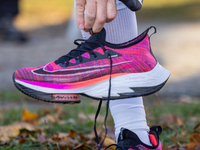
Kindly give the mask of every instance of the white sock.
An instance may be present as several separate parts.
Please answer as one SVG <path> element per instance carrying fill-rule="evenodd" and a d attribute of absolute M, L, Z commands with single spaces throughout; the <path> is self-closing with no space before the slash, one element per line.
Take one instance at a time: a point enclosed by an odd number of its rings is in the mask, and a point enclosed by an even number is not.
<path fill-rule="evenodd" d="M 108 23 L 105 24 L 104 27 L 106 30 L 106 41 L 110 42 L 111 43 L 117 44 L 126 42 L 134 38 L 138 35 L 137 26 L 137 22 L 135 12 L 130 11 L 128 8 L 124 8 L 126 9 L 122 9 L 118 10 L 118 12 L 117 16 L 112 22 Z M 84 39 L 88 39 L 90 36 L 90 34 L 89 33 L 82 30 L 81 29 L 81 33 Z M 121 19 L 122 18 L 124 19 Z"/>
<path fill-rule="evenodd" d="M 115 131 L 116 139 L 117 139 L 120 132 L 121 127 L 127 128 L 137 134 L 141 141 L 148 145 L 152 145 L 151 144 L 149 140 L 149 133 L 148 135 L 149 128 L 146 121 L 146 117 L 143 102 L 142 97 L 138 97 L 136 98 L 124 99 L 112 101 L 110 101 L 110 107 L 111 113 L 113 117 L 115 125 Z M 138 35 L 137 27 L 137 23 L 135 14 L 136 13 L 131 11 L 127 8 L 124 9 L 118 10 L 118 14 L 116 18 L 111 22 L 110 23 L 106 23 L 104 27 L 106 30 L 107 35 L 106 37 L 106 41 L 117 44 L 125 42 L 130 40 L 134 38 Z M 90 36 L 90 34 L 83 31 L 81 31 L 82 35 L 84 39 L 88 39 Z"/>
<path fill-rule="evenodd" d="M 123 127 L 132 131 L 137 134 L 141 141 L 146 144 L 148 145 L 152 145 L 150 142 L 149 137 L 149 133 L 148 135 L 149 128 L 146 121 L 146 116 L 144 107 L 142 97 L 135 97 L 137 98 L 132 98 L 116 100 L 110 102 L 110 109 L 115 125 L 115 135 L 117 139 L 120 132 L 120 129 Z"/>

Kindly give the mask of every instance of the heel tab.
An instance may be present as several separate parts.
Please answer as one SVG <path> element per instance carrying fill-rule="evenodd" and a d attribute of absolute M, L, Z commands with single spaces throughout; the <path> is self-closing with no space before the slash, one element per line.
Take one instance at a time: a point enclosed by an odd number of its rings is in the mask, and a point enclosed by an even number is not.
<path fill-rule="evenodd" d="M 150 132 L 153 131 L 155 131 L 159 136 L 162 132 L 162 127 L 161 126 L 157 126 L 155 125 L 150 128 Z"/>
<path fill-rule="evenodd" d="M 146 30 L 147 34 L 153 27 L 154 31 L 154 32 L 149 35 L 150 38 L 153 34 L 157 33 L 157 30 L 155 26 L 151 26 Z"/>

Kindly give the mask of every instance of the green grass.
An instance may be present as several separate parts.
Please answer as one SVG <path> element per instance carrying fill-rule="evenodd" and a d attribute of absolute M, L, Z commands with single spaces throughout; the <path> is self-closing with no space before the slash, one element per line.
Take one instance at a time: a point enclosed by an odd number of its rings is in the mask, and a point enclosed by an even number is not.
<path fill-rule="evenodd" d="M 0 90 L 0 102 L 9 100 L 9 101 L 13 100 L 12 101 L 24 100 L 25 99 L 25 95 L 20 92 L 15 90 L 16 91 L 10 91 L 6 90 L 8 91 L 4 90 Z"/>

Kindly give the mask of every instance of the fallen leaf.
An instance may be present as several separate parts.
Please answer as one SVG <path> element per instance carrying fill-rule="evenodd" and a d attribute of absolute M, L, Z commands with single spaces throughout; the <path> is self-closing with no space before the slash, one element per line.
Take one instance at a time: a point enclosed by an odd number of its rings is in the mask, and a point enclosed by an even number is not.
<path fill-rule="evenodd" d="M 94 120 L 95 116 L 95 114 L 89 114 L 85 115 L 84 113 L 79 113 L 78 116 L 79 121 L 82 122 L 89 120 Z M 104 122 L 104 116 L 99 115 L 97 119 L 98 122 Z"/>
<path fill-rule="evenodd" d="M 17 127 L 21 130 L 24 129 L 30 131 L 36 131 L 36 127 L 33 125 L 29 123 L 23 122 L 16 122 L 11 125 Z"/>
<path fill-rule="evenodd" d="M 195 142 L 193 138 L 191 136 L 190 139 L 190 143 L 186 144 L 186 148 L 185 146 L 186 150 L 193 150 L 196 146 L 195 147 Z"/>
<path fill-rule="evenodd" d="M 162 150 L 171 150 L 171 149 L 167 147 L 165 143 L 164 143 L 162 147 Z"/>
<path fill-rule="evenodd" d="M 37 142 L 41 143 L 45 143 L 47 141 L 45 136 L 44 132 L 39 133 L 41 132 L 37 132 L 37 140 L 36 138 Z"/>
<path fill-rule="evenodd" d="M 87 119 L 86 115 L 83 113 L 79 113 L 78 116 L 79 121 L 82 122 L 86 121 Z"/>
<path fill-rule="evenodd" d="M 66 150 L 67 148 L 67 143 L 63 141 L 61 141 L 60 143 L 59 141 L 59 146 L 60 150 Z"/>
<path fill-rule="evenodd" d="M 11 137 L 18 136 L 20 132 L 20 129 L 16 126 L 8 125 L 10 126 L 0 126 L 0 142 L 9 142 Z"/>
<path fill-rule="evenodd" d="M 179 117 L 172 113 L 167 114 L 166 116 L 162 117 L 162 119 L 160 121 L 161 126 L 166 127 L 173 128 L 175 126 L 180 127 L 184 125 L 184 123 L 182 119 L 182 118 Z"/>
<path fill-rule="evenodd" d="M 19 141 L 20 144 L 24 144 L 23 143 L 27 142 L 27 138 L 21 138 Z"/>
<path fill-rule="evenodd" d="M 50 122 L 55 123 L 56 121 L 56 120 L 53 116 L 48 114 L 46 117 L 47 117 Z"/>
<path fill-rule="evenodd" d="M 200 147 L 200 137 L 199 133 L 195 132 L 192 134 L 192 137 L 194 141 L 196 146 L 199 147 Z"/>
<path fill-rule="evenodd" d="M 24 109 L 22 113 L 21 119 L 22 121 L 30 123 L 35 124 L 37 123 L 37 119 L 38 117 L 36 113 L 32 113 L 30 112 L 26 109 Z"/>
<path fill-rule="evenodd" d="M 67 133 L 63 133 L 61 132 L 57 134 L 57 137 L 61 139 L 65 138 L 66 136 L 67 138 L 69 134 Z"/>
<path fill-rule="evenodd" d="M 72 138 L 76 138 L 74 137 L 78 134 L 73 130 L 70 130 L 69 133 L 69 137 Z"/>
<path fill-rule="evenodd" d="M 116 144 L 116 142 L 107 135 L 104 141 L 103 146 L 104 147 L 106 147 L 112 144 Z M 105 135 L 104 132 L 101 136 L 101 139 L 104 139 Z M 116 149 L 116 146 L 110 146 L 112 147 L 108 147 L 111 149 Z"/>
<path fill-rule="evenodd" d="M 199 123 L 194 127 L 194 131 L 197 131 L 199 129 L 200 125 L 200 123 Z"/>
<path fill-rule="evenodd" d="M 79 150 L 83 150 L 85 146 L 84 145 L 83 143 L 80 143 L 75 147 L 72 149 Z"/>
<path fill-rule="evenodd" d="M 198 117 L 194 116 L 193 116 L 189 118 L 190 121 L 194 121 L 194 122 L 198 121 Z"/>
<path fill-rule="evenodd" d="M 56 117 L 57 119 L 60 118 L 61 113 L 62 115 L 63 108 L 59 106 L 56 105 L 54 108 Z"/>
<path fill-rule="evenodd" d="M 108 137 L 106 137 L 103 144 L 103 147 L 106 147 L 112 144 L 116 144 L 116 142 L 110 138 Z M 116 146 L 112 146 L 108 148 L 111 149 L 115 150 L 116 148 Z"/>
<path fill-rule="evenodd" d="M 4 126 L 0 126 L 0 141 L 3 142 L 9 142 L 11 137 L 14 137 L 19 135 L 20 134 L 20 130 L 24 129 L 30 131 L 34 131 L 36 130 L 34 126 L 31 124 L 23 122 L 21 123 L 16 123 L 18 122 L 11 124 L 13 125 Z"/>
<path fill-rule="evenodd" d="M 116 141 L 115 132 L 115 127 L 113 126 L 107 126 L 107 136 L 114 140 L 115 141 Z"/>

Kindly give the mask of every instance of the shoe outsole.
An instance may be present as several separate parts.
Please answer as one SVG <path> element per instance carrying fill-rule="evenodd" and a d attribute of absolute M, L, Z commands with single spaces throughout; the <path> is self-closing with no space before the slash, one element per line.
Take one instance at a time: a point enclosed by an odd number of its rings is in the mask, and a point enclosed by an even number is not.
<path fill-rule="evenodd" d="M 54 103 L 72 104 L 77 104 L 81 102 L 81 101 L 62 100 L 62 101 L 55 100 L 51 97 L 51 93 L 46 93 L 37 91 L 26 87 L 16 82 L 15 83 L 14 73 L 13 75 L 13 80 L 14 84 L 18 90 L 19 90 L 26 95 L 27 95 L 35 99 L 40 100 L 45 102 Z M 111 100 L 115 100 L 119 99 L 135 97 L 141 96 L 145 96 L 150 95 L 157 92 L 158 91 L 164 86 L 169 78 L 169 76 L 164 82 L 158 85 L 150 87 L 131 87 L 129 88 L 133 90 L 133 92 L 125 93 L 119 93 L 119 96 L 114 96 L 110 97 Z M 107 97 L 99 98 L 91 96 L 81 93 L 76 93 L 90 98 L 91 98 L 95 100 L 107 100 Z"/>

